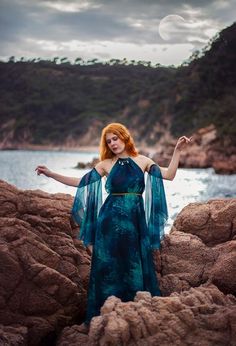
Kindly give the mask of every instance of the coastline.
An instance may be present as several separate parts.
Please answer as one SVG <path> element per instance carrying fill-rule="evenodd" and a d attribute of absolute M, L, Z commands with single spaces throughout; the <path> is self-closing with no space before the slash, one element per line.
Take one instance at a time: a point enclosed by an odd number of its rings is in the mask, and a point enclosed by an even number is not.
<path fill-rule="evenodd" d="M 0 148 L 0 151 L 4 151 L 8 150 L 12 151 L 16 150 L 33 151 L 57 151 L 80 152 L 99 152 L 99 146 L 83 146 L 75 147 L 61 146 L 41 145 L 27 145 L 21 146 L 17 145 L 17 146 L 13 147 L 15 146 L 10 147 Z"/>
<path fill-rule="evenodd" d="M 99 145 L 95 146 L 84 145 L 78 146 L 74 146 L 72 147 L 60 145 L 59 146 L 43 145 L 35 145 L 29 144 L 31 145 L 20 145 L 9 147 L 0 148 L 0 151 L 5 151 L 9 150 L 12 151 L 16 150 L 33 151 L 55 151 L 82 152 L 95 152 L 99 153 Z M 152 154 L 156 152 L 156 150 L 154 147 L 142 146 L 137 146 L 138 151 L 139 151 L 148 155 L 148 154 Z"/>
<path fill-rule="evenodd" d="M 196 144 L 187 151 L 182 152 L 179 164 L 179 168 L 213 168 L 217 174 L 225 174 L 227 175 L 236 174 L 236 168 L 234 148 L 231 151 L 231 155 L 227 155 L 217 148 L 215 150 L 208 147 L 202 147 Z M 80 153 L 93 153 L 96 160 L 99 156 L 99 145 L 86 145 L 76 146 L 60 145 L 56 146 L 48 145 L 35 145 L 29 144 L 23 145 L 15 145 L 0 147 L 0 151 L 16 151 L 20 150 L 25 151 L 44 151 Z M 137 148 L 140 154 L 150 157 L 154 162 L 158 162 L 159 166 L 167 167 L 171 159 L 173 151 L 172 145 L 165 154 L 163 149 L 163 145 L 149 147 L 142 144 L 139 147 L 137 144 Z"/>

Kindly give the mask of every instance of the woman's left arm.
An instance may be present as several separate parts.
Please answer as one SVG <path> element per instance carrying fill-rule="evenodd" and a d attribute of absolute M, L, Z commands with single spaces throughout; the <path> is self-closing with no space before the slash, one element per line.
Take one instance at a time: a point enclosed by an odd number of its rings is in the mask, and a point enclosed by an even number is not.
<path fill-rule="evenodd" d="M 169 180 L 173 180 L 176 174 L 177 169 L 179 164 L 180 154 L 181 156 L 181 151 L 191 142 L 192 138 L 192 137 L 189 138 L 185 136 L 183 136 L 178 139 L 178 140 L 175 147 L 174 152 L 171 159 L 170 163 L 168 167 L 160 167 L 161 172 L 163 179 Z"/>

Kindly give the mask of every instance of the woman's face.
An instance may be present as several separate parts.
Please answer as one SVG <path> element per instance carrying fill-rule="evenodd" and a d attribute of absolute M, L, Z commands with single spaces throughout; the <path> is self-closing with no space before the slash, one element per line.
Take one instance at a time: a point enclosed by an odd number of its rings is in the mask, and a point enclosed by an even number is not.
<path fill-rule="evenodd" d="M 112 133 L 107 133 L 106 136 L 106 142 L 110 150 L 116 155 L 121 154 L 125 149 L 125 144 L 116 134 Z"/>

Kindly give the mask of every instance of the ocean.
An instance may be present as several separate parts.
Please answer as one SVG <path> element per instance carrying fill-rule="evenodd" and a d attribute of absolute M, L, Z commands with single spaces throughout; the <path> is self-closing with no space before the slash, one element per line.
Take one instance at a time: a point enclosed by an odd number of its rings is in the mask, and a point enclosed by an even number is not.
<path fill-rule="evenodd" d="M 76 169 L 78 162 L 90 162 L 94 158 L 99 156 L 97 152 L 44 151 L 10 150 L 0 151 L 0 179 L 4 180 L 20 189 L 34 190 L 39 189 L 49 193 L 58 193 L 58 192 L 70 194 L 74 196 L 76 192 L 76 187 L 67 186 L 53 180 L 42 175 L 38 176 L 34 169 L 39 165 L 45 165 L 50 169 L 60 174 L 77 177 L 83 176 L 90 169 Z M 187 169 L 179 168 L 173 181 L 164 181 L 169 213 L 169 220 L 166 228 L 168 232 L 176 216 L 181 210 L 185 206 L 190 203 L 207 201 L 211 199 L 236 197 L 236 175 L 221 175 L 215 174 L 214 170 L 210 168 L 206 169 Z M 104 191 L 104 199 L 107 197 Z"/>

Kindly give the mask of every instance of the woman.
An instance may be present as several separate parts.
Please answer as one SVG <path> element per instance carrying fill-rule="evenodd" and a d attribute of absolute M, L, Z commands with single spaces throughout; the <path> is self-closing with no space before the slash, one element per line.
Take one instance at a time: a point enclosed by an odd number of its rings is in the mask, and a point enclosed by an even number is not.
<path fill-rule="evenodd" d="M 164 235 L 164 225 L 167 219 L 167 209 L 164 189 L 162 179 L 173 180 L 177 170 L 181 149 L 192 140 L 184 136 L 179 138 L 175 147 L 174 153 L 168 168 L 160 167 L 148 157 L 138 154 L 131 136 L 126 127 L 118 123 L 112 123 L 103 129 L 100 146 L 100 162 L 89 172 L 81 178 L 66 177 L 52 172 L 45 166 L 36 167 L 37 174 L 43 174 L 65 184 L 78 187 L 72 210 L 73 219 L 80 225 L 79 239 L 83 240 L 85 246 L 93 245 L 93 248 L 85 325 L 88 326 L 92 317 L 100 314 L 100 309 L 107 297 L 114 295 L 125 301 L 133 300 L 137 291 L 148 291 L 153 295 L 161 295 L 155 271 L 152 255 L 152 249 L 160 249 L 160 243 Z M 103 176 L 107 177 L 105 186 L 108 196 L 102 205 L 102 187 L 101 180 Z M 148 173 L 145 186 L 144 172 Z M 145 187 L 145 205 L 142 196 Z"/>

